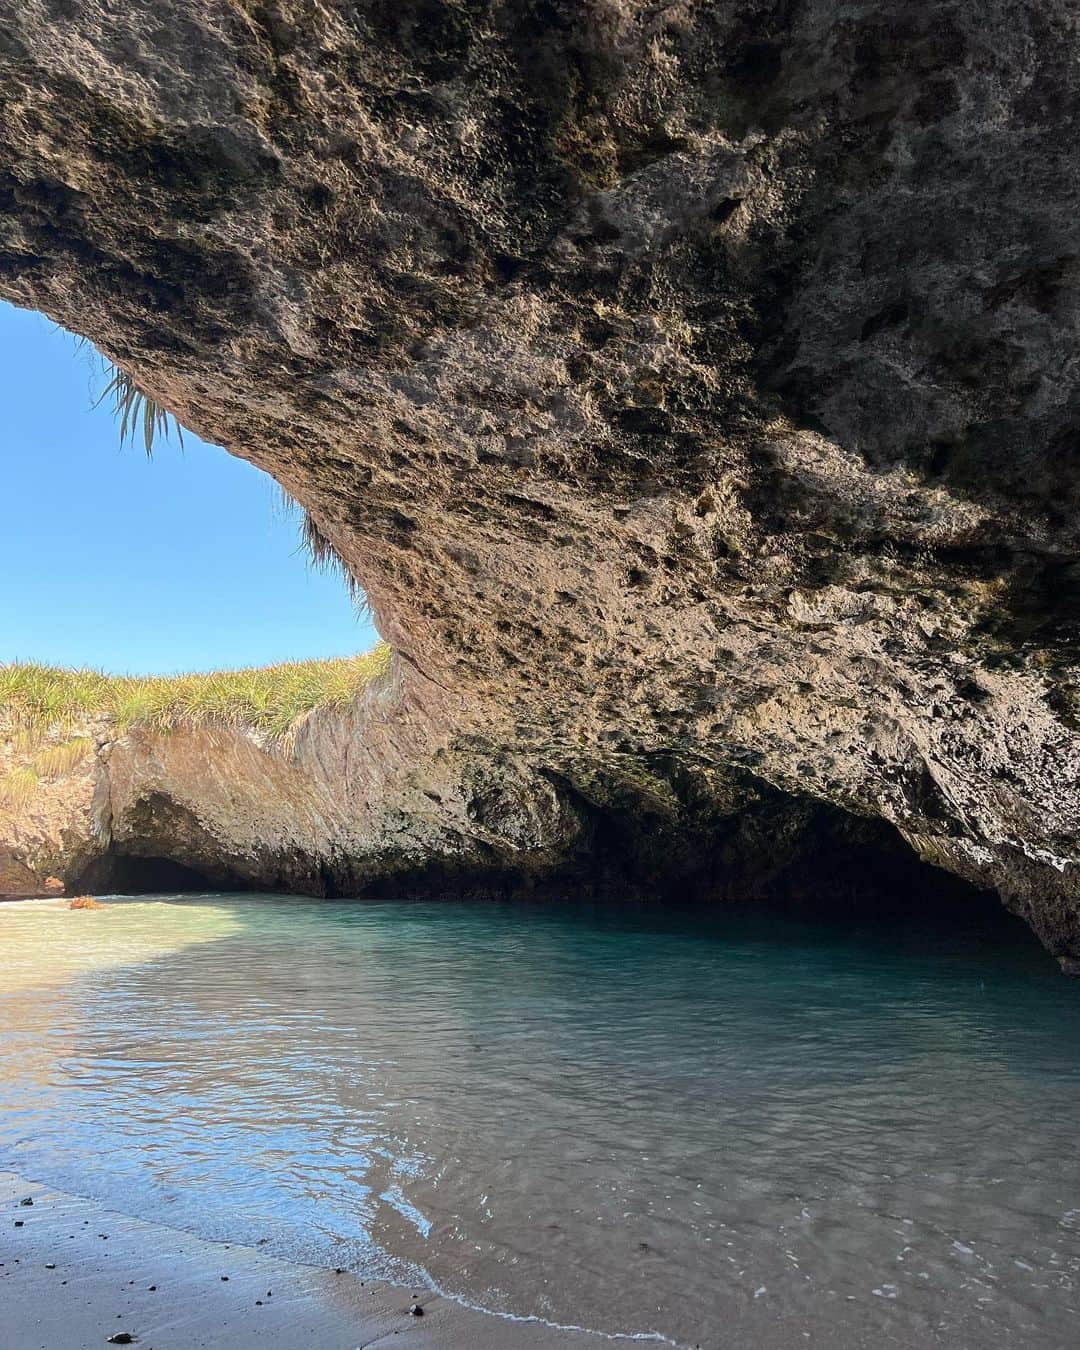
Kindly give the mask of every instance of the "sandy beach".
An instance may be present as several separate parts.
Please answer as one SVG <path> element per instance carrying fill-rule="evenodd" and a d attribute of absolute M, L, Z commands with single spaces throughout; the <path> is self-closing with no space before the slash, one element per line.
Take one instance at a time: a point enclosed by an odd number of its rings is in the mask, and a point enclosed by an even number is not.
<path fill-rule="evenodd" d="M 256 1248 L 221 1244 L 115 1213 L 90 1200 L 62 1194 L 7 1173 L 0 1173 L 0 1339 L 5 1350 L 97 1350 L 108 1344 L 133 1344 L 147 1350 L 348 1350 L 382 1347 L 458 1350 L 537 1350 L 599 1347 L 607 1338 L 477 1313 L 427 1291 L 364 1282 L 351 1273 L 298 1265 L 264 1255 Z"/>

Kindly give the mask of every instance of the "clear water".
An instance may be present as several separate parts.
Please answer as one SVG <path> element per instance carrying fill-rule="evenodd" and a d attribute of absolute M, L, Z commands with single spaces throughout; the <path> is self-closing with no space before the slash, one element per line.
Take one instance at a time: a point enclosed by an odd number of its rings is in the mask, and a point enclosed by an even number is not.
<path fill-rule="evenodd" d="M 74 914 L 52 905 L 0 905 L 0 1166 L 214 1238 L 267 1243 L 284 1255 L 435 1286 L 492 1310 L 703 1346 L 1075 1346 L 1080 1340 L 1080 985 L 1062 978 L 1021 927 L 989 910 L 950 921 L 803 920 L 751 914 L 552 906 L 312 902 L 281 898 L 208 896 L 114 901 L 104 913 Z"/>

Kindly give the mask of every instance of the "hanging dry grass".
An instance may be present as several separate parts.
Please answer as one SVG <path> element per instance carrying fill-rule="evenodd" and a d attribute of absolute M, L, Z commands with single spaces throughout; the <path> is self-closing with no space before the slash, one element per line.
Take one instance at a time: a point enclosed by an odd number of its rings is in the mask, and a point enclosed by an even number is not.
<path fill-rule="evenodd" d="M 167 437 L 174 428 L 179 442 L 183 446 L 183 428 L 177 419 L 136 384 L 132 376 L 107 358 L 101 356 L 109 380 L 97 403 L 112 398 L 114 412 L 120 422 L 120 439 L 122 444 L 135 437 L 137 429 L 141 426 L 143 446 L 148 457 L 152 457 L 157 435 Z M 328 540 L 307 510 L 299 505 L 285 490 L 279 488 L 282 502 L 288 510 L 298 510 L 301 514 L 300 536 L 302 546 L 317 569 L 336 573 L 346 584 L 353 599 L 363 612 L 367 607 L 366 596 L 332 543 Z"/>
<path fill-rule="evenodd" d="M 317 570 L 333 574 L 344 582 L 357 609 L 360 614 L 370 613 L 367 596 L 332 543 L 323 532 L 310 513 L 283 488 L 278 488 L 280 504 L 287 514 L 298 513 L 300 518 L 299 532 L 300 538 L 300 549 L 307 554 L 312 566 Z"/>
<path fill-rule="evenodd" d="M 183 444 L 182 428 L 167 410 L 141 389 L 127 372 L 104 358 L 111 377 L 98 402 L 112 398 L 114 412 L 120 423 L 121 444 L 134 437 L 137 429 L 141 426 L 144 449 L 148 457 L 152 456 L 155 439 L 158 433 L 167 438 L 171 428 L 175 428 L 179 442 Z"/>

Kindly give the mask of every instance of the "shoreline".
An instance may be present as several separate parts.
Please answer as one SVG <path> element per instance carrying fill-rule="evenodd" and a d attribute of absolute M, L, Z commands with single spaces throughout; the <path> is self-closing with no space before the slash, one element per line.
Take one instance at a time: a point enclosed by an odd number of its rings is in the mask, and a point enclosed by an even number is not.
<path fill-rule="evenodd" d="M 352 1272 L 296 1264 L 248 1246 L 215 1242 L 110 1210 L 103 1203 L 63 1193 L 0 1170 L 0 1294 L 4 1344 L 14 1350 L 97 1350 L 119 1334 L 146 1350 L 217 1350 L 369 1350 L 376 1346 L 444 1350 L 592 1350 L 608 1341 L 636 1342 L 638 1337 L 612 1337 L 600 1332 L 561 1330 L 542 1322 L 518 1320 L 472 1309 L 436 1292 L 362 1280 Z"/>

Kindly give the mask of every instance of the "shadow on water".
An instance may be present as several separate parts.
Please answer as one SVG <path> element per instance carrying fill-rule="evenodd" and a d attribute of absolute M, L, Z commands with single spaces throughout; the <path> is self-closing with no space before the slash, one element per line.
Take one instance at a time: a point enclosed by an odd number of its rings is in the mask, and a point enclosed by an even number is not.
<path fill-rule="evenodd" d="M 612 1330 L 655 1331 L 695 1344 L 805 1345 L 804 1330 L 842 1346 L 893 1333 L 921 1345 L 1063 1345 L 1074 1329 L 1080 1189 L 1074 1122 L 1080 1112 L 1080 998 L 1024 927 L 983 896 L 944 900 L 932 880 L 894 905 L 746 906 L 588 902 L 325 902 L 253 895 L 115 901 L 98 921 L 131 938 L 176 923 L 177 951 L 94 971 L 36 1002 L 33 1026 L 0 999 L 0 1052 L 13 1070 L 1 1080 L 0 1164 L 229 1241 L 268 1239 L 283 1254 L 410 1280 L 422 1278 L 487 1307 Z M 220 925 L 213 940 L 179 946 L 188 915 L 192 928 Z"/>

